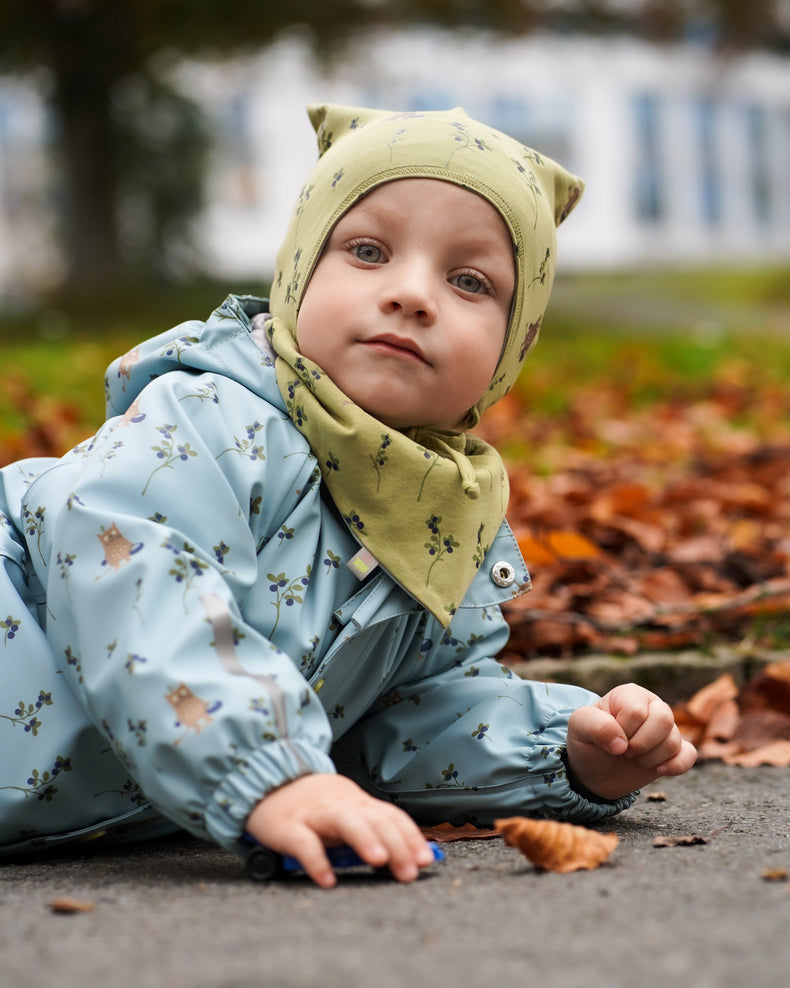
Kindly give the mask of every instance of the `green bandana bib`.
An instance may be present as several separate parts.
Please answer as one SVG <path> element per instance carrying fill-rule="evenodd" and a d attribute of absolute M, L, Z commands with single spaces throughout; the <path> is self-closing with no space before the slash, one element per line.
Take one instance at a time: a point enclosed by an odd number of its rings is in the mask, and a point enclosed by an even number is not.
<path fill-rule="evenodd" d="M 473 428 L 483 411 L 512 388 L 526 354 L 537 337 L 554 276 L 555 228 L 578 202 L 584 184 L 548 158 L 467 116 L 463 110 L 398 114 L 375 110 L 324 105 L 309 107 L 310 118 L 317 132 L 320 156 L 299 197 L 278 261 L 271 297 L 270 339 L 277 356 L 277 379 L 289 414 L 316 454 L 329 493 L 354 535 L 385 569 L 446 627 L 468 588 L 504 518 L 510 492 L 503 463 L 495 449 L 469 433 L 420 428 L 399 431 L 383 424 L 348 399 L 318 366 L 301 355 L 296 342 L 296 316 L 312 272 L 336 222 L 367 193 L 383 183 L 404 178 L 431 178 L 451 182 L 481 195 L 500 212 L 512 237 L 516 270 L 516 281 L 507 336 L 487 394 L 467 414 L 464 427 Z"/>

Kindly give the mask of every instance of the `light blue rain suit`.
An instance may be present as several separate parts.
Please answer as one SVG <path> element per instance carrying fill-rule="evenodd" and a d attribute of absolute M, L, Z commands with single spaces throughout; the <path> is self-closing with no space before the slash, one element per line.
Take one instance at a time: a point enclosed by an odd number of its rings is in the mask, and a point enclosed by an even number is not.
<path fill-rule="evenodd" d="M 104 834 L 129 840 L 184 829 L 240 853 L 246 815 L 267 792 L 307 772 L 344 772 L 382 798 L 393 800 L 422 822 L 490 822 L 496 815 L 547 815 L 577 821 L 598 821 L 628 806 L 632 796 L 612 803 L 591 801 L 569 787 L 563 759 L 568 714 L 596 697 L 579 688 L 524 682 L 494 660 L 508 636 L 498 605 L 529 579 L 512 533 L 504 524 L 447 631 L 379 567 L 366 576 L 352 564 L 360 546 L 325 494 L 316 458 L 286 414 L 262 328 L 265 302 L 230 296 L 206 323 L 187 322 L 135 349 L 109 367 L 107 383 L 108 419 L 96 435 L 60 459 L 24 460 L 0 471 L 0 854 Z M 491 578 L 495 564 L 505 561 L 516 572 L 513 585 L 501 587 Z"/>

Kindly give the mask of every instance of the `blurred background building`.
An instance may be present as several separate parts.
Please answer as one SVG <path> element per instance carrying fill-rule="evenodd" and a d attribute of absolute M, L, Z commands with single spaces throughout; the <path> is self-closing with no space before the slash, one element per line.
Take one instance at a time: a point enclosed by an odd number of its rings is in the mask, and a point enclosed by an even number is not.
<path fill-rule="evenodd" d="M 191 80 L 223 137 L 215 157 L 202 236 L 212 269 L 225 273 L 269 271 L 295 197 L 317 151 L 303 105 L 314 100 L 404 110 L 444 109 L 461 104 L 468 112 L 553 157 L 587 180 L 584 202 L 562 233 L 560 262 L 566 268 L 593 269 L 654 265 L 790 262 L 790 62 L 759 53 L 725 61 L 694 46 L 660 47 L 633 40 L 547 37 L 509 41 L 421 32 L 378 36 L 357 50 L 353 59 L 321 72 L 300 43 L 281 44 L 264 56 L 229 71 L 194 69 Z"/>
<path fill-rule="evenodd" d="M 116 138 L 112 151 L 116 174 L 127 177 L 126 191 L 115 203 L 120 233 L 141 255 L 162 248 L 170 272 L 194 271 L 228 280 L 269 278 L 292 204 L 317 152 L 304 104 L 329 101 L 399 110 L 445 109 L 456 105 L 562 162 L 588 182 L 585 200 L 562 233 L 560 257 L 562 270 L 606 270 L 650 266 L 787 264 L 790 259 L 790 58 L 772 46 L 719 44 L 701 20 L 659 43 L 629 31 L 585 31 L 557 16 L 537 29 L 512 37 L 480 27 L 372 26 L 330 56 L 318 54 L 310 32 L 290 26 L 270 44 L 220 59 L 160 55 L 150 60 L 144 75 L 116 79 L 110 103 L 114 121 L 138 128 L 126 147 Z M 61 232 L 72 194 L 63 180 L 62 160 L 53 155 L 65 125 L 53 109 L 52 76 L 42 69 L 0 76 L 0 300 L 51 290 L 69 276 L 70 249 Z M 169 230 L 156 224 L 155 168 L 163 172 L 156 180 L 177 200 L 190 223 Z M 609 0 L 597 6 L 615 12 L 678 8 L 672 3 Z M 103 6 L 101 0 L 49 0 L 72 17 Z M 558 1 L 542 7 L 570 9 L 586 5 Z M 787 17 L 788 2 L 773 0 L 772 9 Z M 190 125 L 183 108 L 195 109 Z M 184 194 L 200 187 L 188 204 Z M 366 0 L 369 10 L 383 5 Z"/>

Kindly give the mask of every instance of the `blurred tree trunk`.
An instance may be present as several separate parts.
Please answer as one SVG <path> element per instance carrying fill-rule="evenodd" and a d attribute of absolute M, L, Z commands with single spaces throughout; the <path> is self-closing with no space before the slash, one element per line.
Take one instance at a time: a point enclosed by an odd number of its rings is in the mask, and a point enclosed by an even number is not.
<path fill-rule="evenodd" d="M 117 222 L 113 154 L 114 137 L 109 106 L 108 88 L 104 85 L 92 86 L 76 99 L 70 87 L 59 80 L 56 84 L 56 102 L 60 131 L 58 138 L 61 163 L 60 186 L 64 200 L 64 247 L 67 265 L 67 281 L 77 292 L 119 280 L 122 268 Z"/>
<path fill-rule="evenodd" d="M 56 137 L 60 177 L 59 190 L 63 197 L 64 237 L 68 285 L 78 293 L 100 285 L 108 287 L 120 280 L 123 268 L 119 238 L 117 201 L 116 132 L 112 114 L 112 99 L 114 87 L 127 69 L 128 53 L 124 37 L 125 21 L 122 3 L 112 12 L 102 5 L 54 4 L 57 28 L 50 36 L 53 97 L 58 127 Z"/>
<path fill-rule="evenodd" d="M 200 190 L 209 136 L 198 107 L 155 72 L 153 57 L 159 52 L 214 57 L 258 50 L 289 24 L 307 27 L 318 51 L 368 25 L 385 26 L 425 23 L 519 33 L 535 28 L 564 31 L 631 32 L 655 39 L 677 40 L 699 19 L 710 25 L 713 44 L 725 51 L 757 44 L 786 53 L 790 48 L 790 34 L 778 15 L 780 0 L 641 0 L 628 6 L 599 0 L 568 0 L 560 5 L 541 0 L 272 0 L 39 0 L 0 0 L 0 67 L 7 72 L 43 65 L 51 75 L 50 95 L 58 153 L 58 203 L 68 291 L 110 290 L 134 270 L 167 271 L 167 241 L 188 235 L 188 221 L 200 207 Z M 166 139 L 156 138 L 147 125 L 165 115 L 171 123 Z M 136 240 L 121 236 L 122 215 L 127 221 L 132 208 Z M 120 105 L 131 84 L 140 97 Z"/>

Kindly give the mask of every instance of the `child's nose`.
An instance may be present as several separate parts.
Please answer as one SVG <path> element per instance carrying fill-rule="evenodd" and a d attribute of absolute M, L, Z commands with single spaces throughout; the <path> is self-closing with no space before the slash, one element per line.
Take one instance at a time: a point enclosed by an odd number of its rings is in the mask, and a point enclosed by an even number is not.
<path fill-rule="evenodd" d="M 381 304 L 385 312 L 400 312 L 404 315 L 416 318 L 423 323 L 433 322 L 437 315 L 437 307 L 436 288 L 431 274 L 422 263 L 415 263 L 391 268 L 391 277 L 382 295 Z"/>

